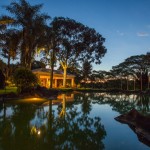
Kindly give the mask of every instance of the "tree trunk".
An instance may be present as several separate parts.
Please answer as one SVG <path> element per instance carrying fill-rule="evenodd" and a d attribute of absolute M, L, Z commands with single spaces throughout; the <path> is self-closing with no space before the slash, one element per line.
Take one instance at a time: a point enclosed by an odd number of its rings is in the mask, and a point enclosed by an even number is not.
<path fill-rule="evenodd" d="M 134 92 L 135 90 L 135 82 L 136 80 L 134 78 Z"/>
<path fill-rule="evenodd" d="M 128 87 L 128 76 L 127 79 L 127 92 L 129 88 Z"/>
<path fill-rule="evenodd" d="M 54 68 L 52 64 L 51 66 L 50 79 L 50 88 L 53 88 L 53 73 L 54 69 L 52 68 Z"/>
<path fill-rule="evenodd" d="M 54 60 L 55 54 L 53 49 L 52 53 L 51 66 L 50 79 L 50 88 L 53 88 L 53 78 L 54 64 Z"/>
<path fill-rule="evenodd" d="M 66 83 L 67 71 L 67 67 L 66 64 L 63 68 L 64 72 L 63 81 L 63 87 L 66 88 Z"/>
<path fill-rule="evenodd" d="M 140 88 L 142 92 L 143 88 L 142 83 L 143 85 L 142 78 L 142 70 L 141 72 L 141 76 L 140 81 L 141 79 L 140 84 Z"/>
<path fill-rule="evenodd" d="M 62 109 L 59 115 L 60 117 L 64 117 L 65 119 L 66 109 L 66 94 L 62 94 L 63 101 L 62 105 Z"/>
<path fill-rule="evenodd" d="M 10 72 L 10 56 L 8 56 L 7 69 L 6 76 L 6 80 L 8 80 Z"/>
<path fill-rule="evenodd" d="M 121 91 L 122 89 L 122 77 L 121 79 Z"/>

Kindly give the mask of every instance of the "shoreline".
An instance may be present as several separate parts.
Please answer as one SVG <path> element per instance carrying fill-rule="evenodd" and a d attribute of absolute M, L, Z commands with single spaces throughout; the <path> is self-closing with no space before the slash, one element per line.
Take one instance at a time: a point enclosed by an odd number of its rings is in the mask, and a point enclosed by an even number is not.
<path fill-rule="evenodd" d="M 103 93 L 118 94 L 125 94 L 129 95 L 131 94 L 142 95 L 146 95 L 150 96 L 150 90 L 146 91 L 140 91 L 138 90 L 134 91 L 130 91 L 115 89 L 108 89 L 110 90 L 101 89 L 79 88 L 71 88 L 67 89 L 69 88 L 55 89 L 56 88 L 52 89 L 40 88 L 41 89 L 34 90 L 29 93 L 29 92 L 27 93 L 19 94 L 12 92 L 8 93 L 4 93 L 0 94 L 0 102 L 12 100 L 26 99 L 39 98 L 47 100 L 57 99 L 58 94 L 61 94 L 71 92 L 96 92 L 94 93 L 99 92 Z"/>

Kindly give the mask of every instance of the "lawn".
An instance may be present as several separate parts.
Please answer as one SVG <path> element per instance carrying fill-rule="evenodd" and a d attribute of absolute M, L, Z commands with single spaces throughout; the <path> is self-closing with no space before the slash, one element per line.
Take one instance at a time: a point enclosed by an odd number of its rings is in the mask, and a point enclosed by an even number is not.
<path fill-rule="evenodd" d="M 7 87 L 4 89 L 0 89 L 0 94 L 4 94 L 13 93 L 11 92 L 16 93 L 17 93 L 17 87 Z"/>

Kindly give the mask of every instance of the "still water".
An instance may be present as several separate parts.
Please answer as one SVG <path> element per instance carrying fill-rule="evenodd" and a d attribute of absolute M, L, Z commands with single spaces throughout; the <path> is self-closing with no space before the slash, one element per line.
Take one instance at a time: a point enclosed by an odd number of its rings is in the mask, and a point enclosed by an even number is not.
<path fill-rule="evenodd" d="M 141 112 L 141 113 L 149 115 L 150 111 L 150 97 L 143 97 L 135 95 L 115 95 L 103 93 L 70 93 L 68 94 L 63 94 L 58 96 L 57 100 L 48 101 L 35 98 L 31 99 L 12 101 L 0 103 L 0 150 L 52 150 L 56 149 L 59 150 L 100 150 L 104 149 L 109 150 L 146 150 L 150 149 L 149 146 L 139 141 L 137 136 L 134 132 L 128 125 L 119 123 L 113 119 L 119 115 L 129 111 L 133 108 L 135 108 Z"/>

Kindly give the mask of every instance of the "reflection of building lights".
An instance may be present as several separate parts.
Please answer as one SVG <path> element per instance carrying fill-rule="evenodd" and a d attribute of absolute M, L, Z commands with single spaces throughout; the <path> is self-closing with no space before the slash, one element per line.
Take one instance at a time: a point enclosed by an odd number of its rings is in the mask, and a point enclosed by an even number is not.
<path fill-rule="evenodd" d="M 41 133 L 40 129 L 39 131 L 38 129 L 37 134 L 40 135 Z"/>
<path fill-rule="evenodd" d="M 33 126 L 31 129 L 31 135 L 37 135 L 35 134 L 40 135 L 41 133 L 42 132 L 38 129 L 37 128 L 37 127 Z"/>
<path fill-rule="evenodd" d="M 38 100 L 38 98 L 32 98 L 32 100 Z"/>

